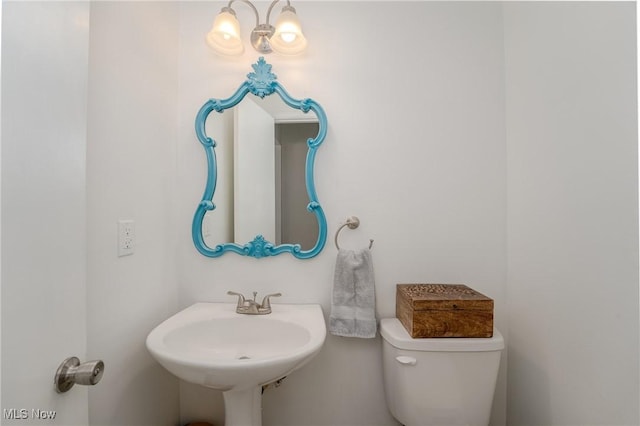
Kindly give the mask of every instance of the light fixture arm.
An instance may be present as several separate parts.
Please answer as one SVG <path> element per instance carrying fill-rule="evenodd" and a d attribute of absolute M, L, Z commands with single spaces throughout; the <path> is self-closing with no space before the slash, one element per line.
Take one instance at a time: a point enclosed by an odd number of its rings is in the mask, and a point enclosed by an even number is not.
<path fill-rule="evenodd" d="M 259 19 L 259 14 L 255 6 L 248 0 L 230 0 L 227 6 L 227 8 L 233 11 L 232 7 L 231 7 L 234 2 L 239 1 L 246 4 L 251 7 L 255 15 L 256 21 L 256 26 L 257 28 L 260 24 Z M 275 0 L 276 2 L 279 0 Z"/>
<path fill-rule="evenodd" d="M 256 17 L 256 27 L 260 25 L 259 18 L 259 13 L 254 5 L 248 0 L 230 0 L 226 8 L 233 10 L 231 6 L 234 2 L 239 1 L 243 2 L 251 7 Z M 266 24 L 269 25 L 270 23 L 270 16 L 272 11 L 274 7 L 280 0 L 274 0 L 270 5 L 267 11 L 266 20 Z M 284 7 L 291 7 L 290 0 L 286 0 L 287 5 Z"/>
<path fill-rule="evenodd" d="M 266 18 L 266 24 L 269 25 L 270 23 L 270 16 L 275 4 L 279 2 L 279 0 L 274 0 L 270 5 L 267 11 Z M 290 0 L 286 0 L 287 4 L 285 7 L 291 7 L 290 2 Z"/>

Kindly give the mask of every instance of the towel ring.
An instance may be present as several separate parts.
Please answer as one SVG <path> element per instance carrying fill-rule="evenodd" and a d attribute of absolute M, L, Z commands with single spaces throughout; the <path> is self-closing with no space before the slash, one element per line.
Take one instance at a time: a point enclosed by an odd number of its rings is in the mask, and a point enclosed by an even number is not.
<path fill-rule="evenodd" d="M 350 229 L 356 229 L 360 225 L 360 221 L 358 217 L 354 216 L 351 216 L 347 218 L 346 223 L 342 224 L 338 229 L 335 235 L 335 244 L 337 249 L 339 250 L 340 248 L 338 242 L 338 237 L 341 230 L 346 226 Z M 370 239 L 369 249 L 371 249 L 374 241 L 373 239 Z"/>

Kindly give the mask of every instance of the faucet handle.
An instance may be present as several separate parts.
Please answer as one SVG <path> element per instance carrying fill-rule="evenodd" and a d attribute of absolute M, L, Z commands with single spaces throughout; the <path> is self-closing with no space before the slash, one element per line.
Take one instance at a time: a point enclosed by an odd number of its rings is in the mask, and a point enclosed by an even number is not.
<path fill-rule="evenodd" d="M 270 302 L 270 297 L 279 297 L 283 295 L 280 293 L 275 293 L 273 294 L 269 294 L 264 297 L 262 303 L 261 302 L 261 307 L 264 309 L 271 309 Z"/>
<path fill-rule="evenodd" d="M 230 291 L 228 291 L 227 294 L 229 295 L 238 296 L 237 308 L 240 308 L 244 306 L 245 302 L 245 297 L 241 294 L 236 292 Z"/>

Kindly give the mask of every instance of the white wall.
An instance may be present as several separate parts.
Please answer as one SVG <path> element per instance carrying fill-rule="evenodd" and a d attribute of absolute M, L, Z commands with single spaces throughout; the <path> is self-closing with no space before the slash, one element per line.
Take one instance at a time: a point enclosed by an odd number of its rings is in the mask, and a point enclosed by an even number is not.
<path fill-rule="evenodd" d="M 89 419 L 91 425 L 175 425 L 178 417 L 178 381 L 152 359 L 145 347 L 145 340 L 149 330 L 177 311 L 176 235 L 183 232 L 174 229 L 177 93 L 178 6 L 173 2 L 91 2 L 89 83 L 89 115 L 87 159 L 88 229 L 88 353 L 90 357 L 102 358 L 106 365 L 103 381 L 91 391 L 89 399 Z M 133 256 L 117 257 L 117 221 L 121 219 L 135 219 L 136 248 Z"/>
<path fill-rule="evenodd" d="M 88 33 L 89 4 L 82 2 L 3 2 L 2 73 L 2 267 L 2 417 L 5 409 L 24 409 L 27 419 L 2 419 L 2 424 L 44 424 L 81 425 L 87 423 L 87 388 L 75 388 L 65 394 L 56 394 L 52 380 L 59 364 L 70 355 L 84 359 L 86 352 L 86 216 L 85 171 L 87 99 Z M 53 419 L 37 421 L 32 414 L 32 408 L 57 412 Z"/>
<path fill-rule="evenodd" d="M 568 3 L 510 3 L 504 5 L 508 160 L 508 298 L 509 312 L 508 423 L 545 425 L 638 424 L 638 202 L 635 4 L 631 3 Z"/>
<path fill-rule="evenodd" d="M 233 175 L 234 189 L 234 241 L 243 244 L 252 240 L 258 235 L 262 235 L 268 241 L 275 241 L 275 157 L 274 152 L 275 140 L 275 120 L 271 115 L 255 102 L 248 99 L 234 108 L 234 171 Z M 222 181 L 230 177 L 222 174 L 218 177 Z"/>
<path fill-rule="evenodd" d="M 246 293 L 282 291 L 283 297 L 277 301 L 321 303 L 328 316 L 336 251 L 332 243 L 333 233 L 350 214 L 361 218 L 360 229 L 341 233 L 341 244 L 346 248 L 364 247 L 373 238 L 379 317 L 395 315 L 395 284 L 405 282 L 464 282 L 496 299 L 496 325 L 506 332 L 505 289 L 506 253 L 506 155 L 505 151 L 502 10 L 500 4 L 409 2 L 399 7 L 393 2 L 357 3 L 299 2 L 295 5 L 311 44 L 304 57 L 292 59 L 271 55 L 267 57 L 280 81 L 294 97 L 313 97 L 325 108 L 330 126 L 326 140 L 317 155 L 316 172 L 317 193 L 328 217 L 330 235 L 325 249 L 318 257 L 303 262 L 287 256 L 258 260 L 230 254 L 218 259 L 208 259 L 195 252 L 189 232 L 192 217 L 204 189 L 206 166 L 204 152 L 194 135 L 193 122 L 198 109 L 210 97 L 230 97 L 260 56 L 248 46 L 242 58 L 227 60 L 213 55 L 202 40 L 223 2 L 186 2 L 181 4 L 180 45 L 180 116 L 178 182 L 179 277 L 182 307 L 203 300 L 230 301 L 225 292 L 230 289 Z M 355 340 L 329 336 L 325 348 L 314 362 L 289 377 L 281 387 L 264 393 L 264 423 L 283 425 L 394 425 L 383 396 L 380 340 Z M 183 422 L 205 418 L 223 422 L 222 401 L 220 393 L 183 383 L 181 387 L 181 415 Z M 505 424 L 505 377 L 501 372 L 494 413 L 495 424 Z M 249 9 L 238 3 L 237 13 L 246 33 L 253 20 Z M 398 39 L 379 29 L 388 26 L 398 29 Z M 263 16 L 268 4 L 258 4 Z"/>
<path fill-rule="evenodd" d="M 177 108 L 177 42 L 178 7 L 176 3 L 46 2 L 3 2 L 3 111 L 2 218 L 3 382 L 2 409 L 41 409 L 56 410 L 55 425 L 174 425 L 178 417 L 178 381 L 151 359 L 143 343 L 152 327 L 177 310 L 176 252 L 173 239 Z M 55 394 L 51 380 L 59 363 L 68 356 L 105 360 L 104 380 L 90 389 L 79 386 L 62 395 Z M 116 220 L 135 219 L 137 244 L 134 256 L 116 258 Z"/>

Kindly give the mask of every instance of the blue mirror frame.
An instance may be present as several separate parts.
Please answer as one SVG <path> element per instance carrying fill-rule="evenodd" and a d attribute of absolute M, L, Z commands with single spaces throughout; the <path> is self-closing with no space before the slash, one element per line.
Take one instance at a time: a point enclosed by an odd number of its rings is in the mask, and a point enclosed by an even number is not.
<path fill-rule="evenodd" d="M 206 154 L 208 169 L 206 184 L 202 200 L 198 205 L 192 223 L 192 236 L 196 249 L 205 256 L 218 257 L 227 252 L 234 252 L 241 255 L 259 258 L 278 255 L 282 253 L 291 253 L 295 258 L 305 259 L 314 257 L 324 248 L 327 236 L 327 224 L 324 212 L 318 200 L 314 180 L 314 165 L 317 150 L 324 140 L 327 132 L 327 120 L 323 109 L 317 102 L 309 98 L 301 99 L 292 98 L 277 80 L 277 76 L 271 72 L 272 66 L 261 57 L 252 66 L 253 70 L 232 96 L 225 99 L 210 99 L 200 108 L 195 121 L 195 129 L 198 140 L 203 146 Z M 288 106 L 306 113 L 313 111 L 317 116 L 319 127 L 317 136 L 307 140 L 308 149 L 305 166 L 305 181 L 309 202 L 306 209 L 315 214 L 318 224 L 318 238 L 314 247 L 309 250 L 302 250 L 300 244 L 286 244 L 276 245 L 264 239 L 263 235 L 258 235 L 252 240 L 243 245 L 235 243 L 221 243 L 212 248 L 205 243 L 202 228 L 203 222 L 206 212 L 216 209 L 213 199 L 217 182 L 216 141 L 206 134 L 205 126 L 207 118 L 212 111 L 220 113 L 237 105 L 249 92 L 261 98 L 277 93 Z"/>

